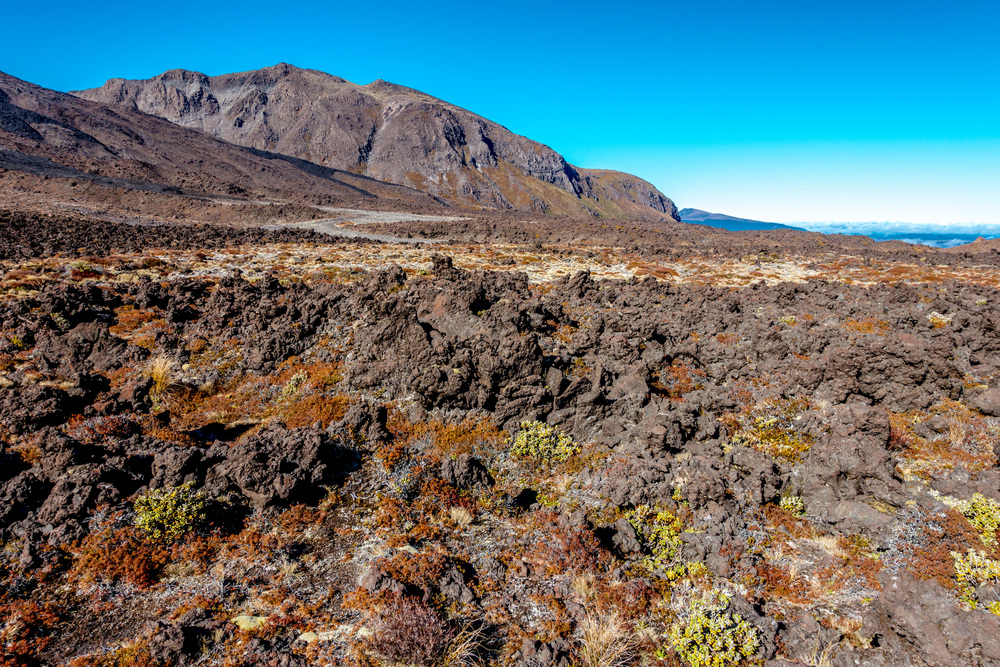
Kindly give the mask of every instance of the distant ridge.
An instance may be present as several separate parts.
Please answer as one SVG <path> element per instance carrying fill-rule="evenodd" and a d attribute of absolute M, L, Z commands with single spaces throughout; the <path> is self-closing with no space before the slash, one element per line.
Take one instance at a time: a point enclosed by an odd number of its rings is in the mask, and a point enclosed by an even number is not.
<path fill-rule="evenodd" d="M 648 182 L 631 175 L 615 171 L 574 167 L 554 150 L 476 114 L 416 90 L 379 80 L 360 86 L 339 77 L 282 63 L 259 70 L 216 76 L 176 69 L 147 80 L 110 79 L 100 88 L 72 92 L 82 98 L 141 111 L 242 146 L 288 155 L 327 167 L 348 171 L 426 192 L 453 205 L 608 218 L 676 219 L 676 205 Z"/>
<path fill-rule="evenodd" d="M 776 223 L 759 221 L 731 216 L 719 213 L 714 213 L 692 208 L 684 208 L 678 212 L 681 222 L 706 225 L 733 231 L 771 230 L 780 229 L 807 231 L 802 228 Z"/>
<path fill-rule="evenodd" d="M 423 192 L 345 171 L 322 167 L 294 158 L 235 145 L 133 109 L 102 104 L 38 86 L 0 72 L 0 168 L 22 171 L 46 177 L 68 177 L 99 181 L 103 184 L 160 192 L 168 191 L 273 197 L 318 203 L 351 204 L 394 201 L 401 205 L 440 207 L 440 202 Z"/>

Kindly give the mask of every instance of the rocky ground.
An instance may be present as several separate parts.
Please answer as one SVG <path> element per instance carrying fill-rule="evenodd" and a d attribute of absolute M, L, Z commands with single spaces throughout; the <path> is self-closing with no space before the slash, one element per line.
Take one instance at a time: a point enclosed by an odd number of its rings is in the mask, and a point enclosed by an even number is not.
<path fill-rule="evenodd" d="M 468 221 L 381 222 L 385 234 L 444 240 L 433 244 L 393 244 L 327 236 L 309 230 L 190 225 L 168 215 L 131 225 L 43 210 L 0 215 L 0 664 L 7 665 L 624 665 L 1000 665 L 1000 383 L 1000 254 L 990 248 L 940 252 L 913 246 L 791 232 L 723 233 L 695 227 L 470 214 Z M 323 212 L 302 206 L 255 221 L 319 219 Z"/>

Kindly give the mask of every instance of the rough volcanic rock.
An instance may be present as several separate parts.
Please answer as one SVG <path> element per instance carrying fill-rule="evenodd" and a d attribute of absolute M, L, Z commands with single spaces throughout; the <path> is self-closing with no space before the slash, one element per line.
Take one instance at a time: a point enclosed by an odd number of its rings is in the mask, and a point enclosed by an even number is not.
<path fill-rule="evenodd" d="M 970 402 L 970 406 L 979 410 L 984 414 L 996 417 L 1000 417 L 1000 387 L 994 387 L 974 396 Z"/>
<path fill-rule="evenodd" d="M 67 392 L 55 387 L 34 385 L 23 388 L 0 388 L 0 423 L 7 427 L 11 432 L 17 434 L 47 426 L 55 426 L 66 420 L 70 414 L 74 402 Z"/>
<path fill-rule="evenodd" d="M 934 580 L 920 581 L 904 570 L 894 576 L 883 576 L 883 591 L 877 602 L 878 616 L 872 629 L 879 629 L 886 652 L 901 657 L 906 656 L 935 667 L 958 667 L 971 664 L 1000 664 L 1000 618 L 984 610 L 965 611 L 960 608 L 953 595 Z"/>
<path fill-rule="evenodd" d="M 99 322 L 89 322 L 77 326 L 62 336 L 50 336 L 38 342 L 33 353 L 49 367 L 65 378 L 95 370 L 106 374 L 127 364 L 134 364 L 146 355 L 145 351 L 130 345 L 116 336 L 111 335 L 106 324 Z"/>
<path fill-rule="evenodd" d="M 207 250 L 253 243 L 278 243 L 291 242 L 303 244 L 315 243 L 332 244 L 343 243 L 339 239 L 308 230 L 294 229 L 269 230 L 260 228 L 229 229 L 204 225 L 140 226 L 111 222 L 26 214 L 0 210 L 0 259 L 13 260 L 50 256 L 60 252 L 70 256 L 105 256 L 112 253 L 140 253 L 148 249 L 166 247 L 177 244 Z M 88 300 L 78 300 L 79 304 L 89 306 L 95 302 Z M 365 244 L 364 239 L 351 239 L 352 243 Z M 65 285 L 45 287 L 67 289 Z"/>
<path fill-rule="evenodd" d="M 520 649 L 511 656 L 517 667 L 539 667 L 543 666 L 558 667 L 569 667 L 572 646 L 569 641 L 562 638 L 547 642 L 525 638 Z"/>
<path fill-rule="evenodd" d="M 280 426 L 272 426 L 232 446 L 227 443 L 218 443 L 205 453 L 205 457 L 211 464 L 206 474 L 205 489 L 211 496 L 223 496 L 232 489 L 246 496 L 254 507 L 285 506 L 298 502 L 317 502 L 324 494 L 323 485 L 330 483 L 352 465 L 351 459 L 327 433 L 310 429 L 288 430 Z M 187 460 L 177 460 L 182 465 L 187 464 Z"/>
<path fill-rule="evenodd" d="M 491 486 L 494 482 L 488 471 L 481 461 L 468 454 L 461 454 L 455 459 L 446 459 L 441 462 L 441 478 L 460 489 L 483 489 Z"/>
<path fill-rule="evenodd" d="M 803 466 L 797 466 L 791 484 L 800 489 L 807 506 L 848 532 L 863 530 L 868 534 L 890 521 L 888 517 L 862 502 L 871 498 L 896 506 L 902 506 L 907 497 L 895 472 L 896 461 L 888 451 L 890 428 L 888 413 L 883 409 L 855 404 L 836 407 L 815 430 L 816 438 L 804 456 Z"/>

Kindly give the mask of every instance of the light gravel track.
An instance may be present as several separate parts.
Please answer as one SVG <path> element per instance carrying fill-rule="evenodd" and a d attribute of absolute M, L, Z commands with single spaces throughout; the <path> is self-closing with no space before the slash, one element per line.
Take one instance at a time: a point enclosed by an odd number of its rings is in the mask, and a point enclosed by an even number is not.
<path fill-rule="evenodd" d="M 308 229 L 333 236 L 372 240 L 390 243 L 423 244 L 444 242 L 448 239 L 435 239 L 407 238 L 361 231 L 358 227 L 370 225 L 414 221 L 437 222 L 451 222 L 464 220 L 465 218 L 450 216 L 433 216 L 408 213 L 373 211 L 320 207 L 324 211 L 337 214 L 333 217 L 303 222 L 275 225 L 267 225 L 265 229 L 293 228 Z"/>

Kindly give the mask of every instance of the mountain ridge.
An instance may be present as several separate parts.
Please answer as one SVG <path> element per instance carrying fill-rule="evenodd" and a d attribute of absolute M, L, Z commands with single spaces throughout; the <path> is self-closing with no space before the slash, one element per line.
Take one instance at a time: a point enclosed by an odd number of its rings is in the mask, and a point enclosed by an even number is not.
<path fill-rule="evenodd" d="M 682 222 L 712 226 L 733 231 L 743 231 L 785 229 L 800 231 L 808 231 L 802 228 L 778 223 L 760 221 L 738 217 L 691 208 L 684 208 L 678 212 L 679 218 Z"/>
<path fill-rule="evenodd" d="M 135 110 L 105 104 L 54 91 L 0 72 L 0 162 L 6 168 L 31 172 L 43 176 L 75 176 L 133 188 L 153 184 L 169 188 L 219 194 L 246 194 L 289 198 L 317 203 L 354 202 L 382 199 L 399 201 L 414 206 L 441 206 L 433 197 L 412 189 L 380 182 L 365 176 L 316 165 L 292 157 L 239 146 Z"/>
<path fill-rule="evenodd" d="M 417 189 L 461 206 L 618 218 L 676 219 L 676 205 L 647 181 L 624 172 L 576 167 L 548 146 L 516 134 L 499 124 L 429 94 L 379 79 L 363 86 L 327 73 L 281 63 L 270 68 L 212 76 L 177 68 L 146 80 L 111 79 L 100 87 L 70 93 L 82 98 L 139 110 L 239 145 L 285 154 L 322 165 Z"/>

